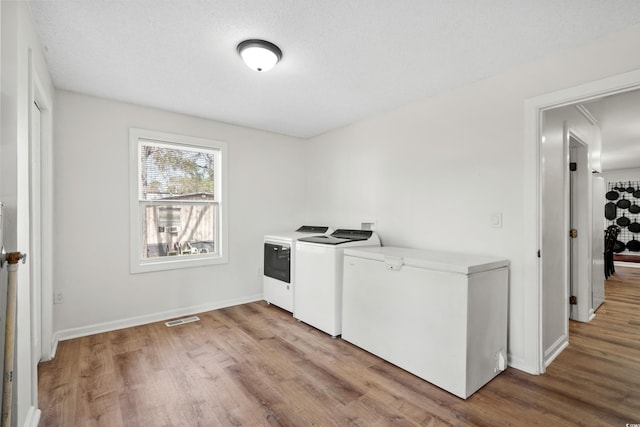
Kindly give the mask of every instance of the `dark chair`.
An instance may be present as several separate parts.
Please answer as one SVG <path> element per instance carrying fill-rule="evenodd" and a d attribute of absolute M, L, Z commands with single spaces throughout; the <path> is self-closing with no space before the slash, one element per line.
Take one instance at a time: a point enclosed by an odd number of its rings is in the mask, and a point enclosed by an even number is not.
<path fill-rule="evenodd" d="M 620 227 L 616 225 L 610 225 L 604 232 L 604 268 L 605 278 L 608 279 L 611 275 L 615 273 L 614 260 L 613 261 L 614 251 L 614 247 L 619 235 L 620 231 Z"/>
<path fill-rule="evenodd" d="M 610 241 L 611 231 L 608 229 L 604 229 L 604 250 L 603 254 L 604 258 L 604 271 L 605 279 L 609 279 L 611 268 L 609 264 L 613 251 L 611 246 L 610 248 Z"/>

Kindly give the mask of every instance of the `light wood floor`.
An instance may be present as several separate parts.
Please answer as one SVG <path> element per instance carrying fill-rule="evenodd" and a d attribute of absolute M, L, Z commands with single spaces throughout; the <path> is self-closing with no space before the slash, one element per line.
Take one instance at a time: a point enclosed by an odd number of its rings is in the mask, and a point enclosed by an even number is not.
<path fill-rule="evenodd" d="M 42 412 L 41 426 L 303 426 L 414 426 L 418 425 L 529 426 L 624 426 L 628 423 L 640 423 L 640 269 L 620 268 L 606 286 L 607 302 L 598 310 L 596 318 L 589 324 L 571 322 L 570 345 L 540 377 L 509 368 L 465 401 L 454 396 L 339 339 L 334 339 L 292 318 L 290 314 L 264 303 L 253 303 L 201 314 L 201 321 L 171 328 L 159 323 L 60 342 L 55 360 L 39 365 L 39 395 Z"/>

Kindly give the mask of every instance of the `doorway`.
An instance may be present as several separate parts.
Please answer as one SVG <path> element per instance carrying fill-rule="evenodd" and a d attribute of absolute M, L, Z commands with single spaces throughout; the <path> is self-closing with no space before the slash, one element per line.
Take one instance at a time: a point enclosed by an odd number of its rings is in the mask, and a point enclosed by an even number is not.
<path fill-rule="evenodd" d="M 532 228 L 525 233 L 526 246 L 533 257 L 525 264 L 526 290 L 527 296 L 538 303 L 536 308 L 530 312 L 527 320 L 529 330 L 538 336 L 537 347 L 531 347 L 531 357 L 538 362 L 537 373 L 544 373 L 547 367 L 568 344 L 567 326 L 568 322 L 567 304 L 555 304 L 549 300 L 549 294 L 557 293 L 558 283 L 565 283 L 568 269 L 567 244 L 564 238 L 567 227 L 561 235 L 565 242 L 555 247 L 547 246 L 547 255 L 549 260 L 555 259 L 557 270 L 562 275 L 553 280 L 549 280 L 549 263 L 544 262 L 540 253 L 545 251 L 542 240 L 547 231 L 542 220 L 545 218 L 544 207 L 549 204 L 543 189 L 554 184 L 544 180 L 544 171 L 548 160 L 555 161 L 555 157 L 544 157 L 545 143 L 543 136 L 543 113 L 557 108 L 589 101 L 611 95 L 620 94 L 640 88 L 640 70 L 639 70 L 525 100 L 525 111 L 525 194 L 529 195 L 525 202 L 525 222 L 532 224 Z M 555 181 L 555 185 L 563 186 L 562 182 Z"/>

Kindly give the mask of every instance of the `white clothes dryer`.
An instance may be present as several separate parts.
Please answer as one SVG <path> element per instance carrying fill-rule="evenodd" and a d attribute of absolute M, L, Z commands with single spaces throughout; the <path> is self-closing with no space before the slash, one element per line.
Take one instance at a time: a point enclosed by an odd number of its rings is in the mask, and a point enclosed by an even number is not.
<path fill-rule="evenodd" d="M 263 291 L 263 298 L 267 303 L 275 305 L 292 313 L 294 308 L 295 254 L 295 243 L 298 238 L 331 233 L 331 229 L 327 226 L 307 226 L 303 225 L 293 232 L 284 232 L 267 235 L 264 238 Z"/>

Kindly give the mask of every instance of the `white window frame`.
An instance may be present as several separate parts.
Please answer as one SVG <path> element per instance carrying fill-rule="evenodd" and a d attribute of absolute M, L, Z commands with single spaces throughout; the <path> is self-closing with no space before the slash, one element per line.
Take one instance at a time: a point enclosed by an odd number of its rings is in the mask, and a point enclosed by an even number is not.
<path fill-rule="evenodd" d="M 130 188 L 130 270 L 132 274 L 212 265 L 228 263 L 228 226 L 227 213 L 228 207 L 227 200 L 228 176 L 227 169 L 228 161 L 227 146 L 226 142 L 143 129 L 129 128 Z M 216 253 L 206 253 L 197 255 L 164 257 L 146 259 L 142 257 L 142 234 L 143 220 L 141 207 L 147 202 L 140 201 L 139 182 L 139 141 L 149 141 L 160 144 L 164 143 L 187 148 L 201 148 L 218 151 L 215 165 L 214 194 L 217 205 L 216 216 L 216 231 L 215 236 L 217 249 Z"/>

